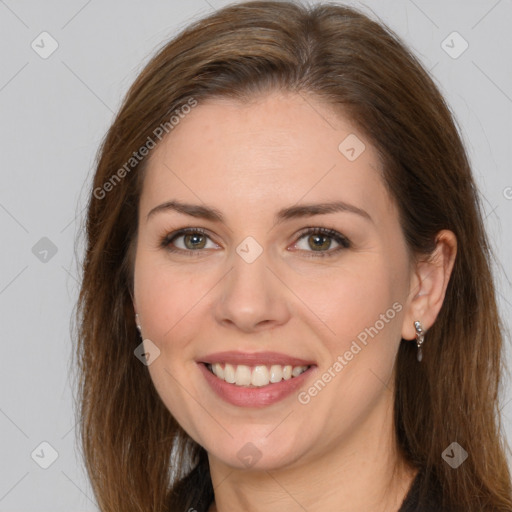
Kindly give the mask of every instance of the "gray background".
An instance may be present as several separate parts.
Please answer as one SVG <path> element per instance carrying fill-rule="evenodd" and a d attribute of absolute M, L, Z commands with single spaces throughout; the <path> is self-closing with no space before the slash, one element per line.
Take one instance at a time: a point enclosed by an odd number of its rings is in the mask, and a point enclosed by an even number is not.
<path fill-rule="evenodd" d="M 73 246 L 83 218 L 85 199 L 90 183 L 96 150 L 130 84 L 153 52 L 189 22 L 229 3 L 221 0 L 165 1 L 70 1 L 0 0 L 0 127 L 1 153 L 0 224 L 1 228 L 0 275 L 0 307 L 2 338 L 0 409 L 0 511 L 97 511 L 76 442 L 70 358 L 71 353 L 70 320 L 78 291 L 79 270 Z M 458 120 L 482 194 L 487 224 L 497 256 L 496 267 L 500 305 L 506 325 L 510 329 L 512 294 L 509 278 L 512 233 L 507 222 L 512 219 L 512 176 L 510 171 L 512 134 L 512 0 L 394 0 L 369 0 L 365 2 L 348 2 L 380 17 L 403 38 L 432 73 Z M 508 439 L 512 439 L 512 389 L 507 379 L 501 408 Z M 50 36 L 39 36 L 46 30 L 58 44 L 57 50 L 45 59 L 40 54 L 52 50 Z M 507 335 L 507 364 L 511 366 L 510 339 Z M 465 39 L 469 46 L 461 55 Z M 83 242 L 76 245 L 80 255 Z"/>

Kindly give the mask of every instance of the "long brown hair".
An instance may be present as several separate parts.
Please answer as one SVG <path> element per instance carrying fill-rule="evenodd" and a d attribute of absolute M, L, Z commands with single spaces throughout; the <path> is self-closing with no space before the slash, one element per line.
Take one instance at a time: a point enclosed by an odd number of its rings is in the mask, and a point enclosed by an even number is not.
<path fill-rule="evenodd" d="M 498 315 L 490 262 L 492 255 L 482 221 L 481 205 L 463 144 L 453 117 L 430 76 L 390 29 L 354 9 L 334 4 L 317 4 L 308 8 L 292 2 L 256 1 L 230 5 L 190 25 L 154 56 L 132 85 L 100 149 L 86 218 L 86 251 L 77 314 L 77 355 L 80 433 L 86 467 L 102 512 L 145 512 L 184 511 L 191 507 L 207 507 L 213 497 L 206 452 L 180 428 L 157 394 L 146 368 L 133 354 L 140 341 L 133 318 L 133 263 L 139 200 L 147 157 L 132 162 L 133 154 L 156 140 L 159 126 L 172 135 L 171 114 L 177 119 L 187 104 L 216 96 L 246 100 L 258 93 L 280 90 L 309 94 L 350 116 L 378 151 L 383 163 L 383 179 L 398 207 L 401 224 L 411 255 L 427 255 L 433 250 L 437 233 L 442 229 L 452 230 L 458 239 L 458 252 L 442 309 L 429 332 L 422 363 L 415 361 L 415 344 L 402 339 L 396 362 L 395 424 L 397 441 L 404 459 L 424 470 L 421 488 L 426 491 L 434 481 L 441 486 L 445 508 L 455 511 L 512 511 L 512 491 L 504 438 L 499 415 L 503 326 Z M 468 459 L 455 470 L 440 455 L 454 441 L 468 451 Z"/>

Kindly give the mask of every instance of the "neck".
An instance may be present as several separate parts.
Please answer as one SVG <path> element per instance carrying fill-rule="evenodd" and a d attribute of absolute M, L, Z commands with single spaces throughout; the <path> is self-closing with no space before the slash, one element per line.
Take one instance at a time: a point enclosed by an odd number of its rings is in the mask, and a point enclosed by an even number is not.
<path fill-rule="evenodd" d="M 208 512 L 237 512 L 241 510 L 248 512 L 280 512 L 284 510 L 306 510 L 310 512 L 333 510 L 340 512 L 396 512 L 404 499 L 417 472 L 400 457 L 396 445 L 392 411 L 392 400 L 388 398 L 383 404 L 380 411 L 374 410 L 373 418 L 368 418 L 365 424 L 359 425 L 348 438 L 338 439 L 328 451 L 311 457 L 306 456 L 286 467 L 273 470 L 252 470 L 233 468 L 209 454 L 210 471 L 215 494 L 215 502 Z"/>

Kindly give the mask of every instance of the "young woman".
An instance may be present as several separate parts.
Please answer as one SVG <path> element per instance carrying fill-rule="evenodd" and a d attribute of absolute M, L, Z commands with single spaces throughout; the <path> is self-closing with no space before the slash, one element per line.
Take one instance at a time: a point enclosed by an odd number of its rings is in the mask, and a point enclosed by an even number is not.
<path fill-rule="evenodd" d="M 366 511 L 512 511 L 512 490 L 498 414 L 502 337 L 489 261 L 490 250 L 467 156 L 448 107 L 427 72 L 389 29 L 351 8 L 326 3 L 307 8 L 290 2 L 246 2 L 226 7 L 188 27 L 160 50 L 136 79 L 102 145 L 87 214 L 87 249 L 78 311 L 81 426 L 85 463 L 102 512 L 155 511 Z"/>

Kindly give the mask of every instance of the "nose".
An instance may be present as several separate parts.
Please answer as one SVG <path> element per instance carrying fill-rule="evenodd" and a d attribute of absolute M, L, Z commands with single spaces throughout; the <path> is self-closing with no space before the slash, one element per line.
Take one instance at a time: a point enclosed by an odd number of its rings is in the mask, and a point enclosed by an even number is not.
<path fill-rule="evenodd" d="M 285 324 L 290 318 L 289 302 L 286 295 L 287 289 L 281 280 L 276 277 L 276 271 L 269 268 L 269 263 L 264 252 L 250 264 L 237 254 L 234 254 L 233 267 L 220 284 L 219 292 L 214 309 L 217 322 L 224 326 L 239 330 L 248 333 L 270 329 Z"/>

